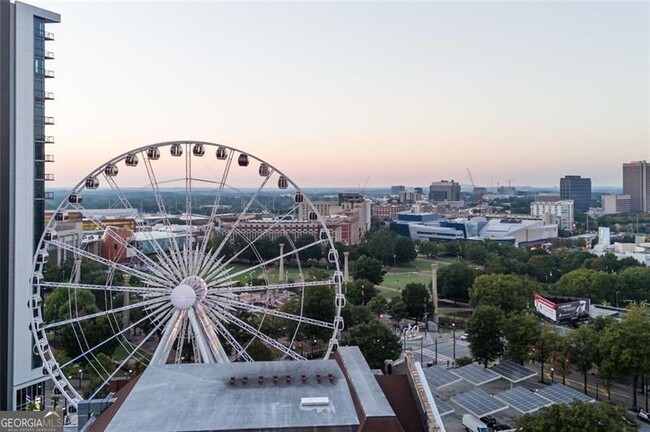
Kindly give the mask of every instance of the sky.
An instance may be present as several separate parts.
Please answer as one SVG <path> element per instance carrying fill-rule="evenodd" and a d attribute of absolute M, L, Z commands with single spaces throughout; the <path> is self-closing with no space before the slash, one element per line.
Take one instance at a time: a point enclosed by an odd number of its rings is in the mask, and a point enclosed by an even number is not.
<path fill-rule="evenodd" d="M 48 28 L 57 38 L 47 46 L 57 57 L 48 64 L 57 77 L 46 82 L 57 98 L 47 106 L 47 115 L 55 116 L 56 124 L 47 131 L 58 142 L 47 150 L 55 156 L 55 187 L 71 186 L 109 159 L 138 146 L 170 140 L 199 140 L 220 143 L 248 151 L 282 170 L 301 187 L 382 187 L 397 184 L 420 187 L 445 178 L 469 184 L 468 168 L 477 186 L 517 185 L 557 186 L 563 174 L 590 176 L 594 185 L 622 186 L 622 162 L 650 158 L 650 3 L 556 2 L 355 3 L 267 2 L 75 2 L 33 1 L 34 5 L 60 13 L 63 21 Z"/>

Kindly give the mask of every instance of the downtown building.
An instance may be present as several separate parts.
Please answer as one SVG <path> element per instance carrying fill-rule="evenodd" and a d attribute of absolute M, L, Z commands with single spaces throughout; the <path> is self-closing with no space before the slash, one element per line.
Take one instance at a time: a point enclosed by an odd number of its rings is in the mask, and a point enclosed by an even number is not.
<path fill-rule="evenodd" d="M 636 213 L 641 212 L 648 212 L 650 209 L 649 197 L 650 173 L 646 161 L 636 161 L 623 164 L 623 195 L 630 195 L 630 212 Z"/>
<path fill-rule="evenodd" d="M 53 174 L 47 173 L 46 165 L 54 159 L 44 151 L 55 140 L 46 134 L 46 127 L 55 123 L 45 112 L 46 101 L 54 99 L 53 94 L 47 91 L 46 81 L 55 75 L 46 68 L 46 61 L 55 57 L 46 48 L 46 42 L 55 38 L 47 29 L 49 24 L 60 22 L 60 15 L 13 0 L 0 0 L 0 410 L 24 409 L 28 396 L 32 400 L 44 394 L 44 377 L 39 356 L 34 353 L 34 343 L 30 329 L 30 314 L 28 303 L 33 300 L 31 278 L 33 270 L 32 262 L 44 228 L 45 182 L 53 179 Z"/>
<path fill-rule="evenodd" d="M 567 231 L 572 231 L 574 228 L 574 202 L 571 200 L 562 200 L 558 201 L 539 201 L 531 202 L 530 207 L 530 215 L 542 218 L 546 222 L 557 223 L 560 228 Z"/>
<path fill-rule="evenodd" d="M 590 178 L 582 178 L 581 176 L 573 175 L 568 175 L 560 179 L 560 200 L 573 200 L 575 209 L 577 211 L 585 212 L 589 209 L 591 202 L 591 193 L 592 187 Z"/>
<path fill-rule="evenodd" d="M 452 180 L 450 181 L 442 180 L 439 182 L 434 182 L 430 184 L 429 189 L 429 201 L 433 202 L 454 201 L 460 201 L 460 194 L 461 188 L 459 184 Z"/>

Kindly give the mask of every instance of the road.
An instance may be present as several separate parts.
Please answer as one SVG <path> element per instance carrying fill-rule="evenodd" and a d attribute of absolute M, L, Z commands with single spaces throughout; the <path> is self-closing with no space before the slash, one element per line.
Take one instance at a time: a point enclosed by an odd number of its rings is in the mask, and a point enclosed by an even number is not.
<path fill-rule="evenodd" d="M 406 342 L 406 349 L 412 351 L 415 355 L 415 359 L 423 363 L 434 362 L 437 353 L 438 364 L 447 365 L 452 365 L 454 358 L 454 345 L 451 333 L 441 333 L 441 334 L 430 332 L 420 332 L 419 339 Z M 470 356 L 469 346 L 466 341 L 459 341 L 460 334 L 456 334 L 455 358 Z"/>

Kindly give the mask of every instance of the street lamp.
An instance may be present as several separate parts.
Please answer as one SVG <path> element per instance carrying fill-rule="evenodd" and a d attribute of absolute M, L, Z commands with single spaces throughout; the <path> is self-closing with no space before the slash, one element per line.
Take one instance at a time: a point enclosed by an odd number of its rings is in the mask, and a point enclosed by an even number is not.
<path fill-rule="evenodd" d="M 317 343 L 317 340 L 313 340 L 311 346 L 311 357 L 313 360 L 314 356 L 314 348 Z"/>
<path fill-rule="evenodd" d="M 456 353 L 456 339 L 455 326 L 455 322 L 452 322 L 452 328 L 453 346 L 453 361 L 455 367 Z"/>
<path fill-rule="evenodd" d="M 554 367 L 551 367 L 551 385 L 555 384 L 554 383 Z"/>
<path fill-rule="evenodd" d="M 363 305 L 365 306 L 365 286 L 363 283 L 361 287 L 362 304 Z"/>
<path fill-rule="evenodd" d="M 79 381 L 79 387 L 81 388 L 82 383 L 81 382 L 83 378 L 83 370 L 81 369 L 79 369 L 78 373 L 79 373 L 78 377 Z"/>

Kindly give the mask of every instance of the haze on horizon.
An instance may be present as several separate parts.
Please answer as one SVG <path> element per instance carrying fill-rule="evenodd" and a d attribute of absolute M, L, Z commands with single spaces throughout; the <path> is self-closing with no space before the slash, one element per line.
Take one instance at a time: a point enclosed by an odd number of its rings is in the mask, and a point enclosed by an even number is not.
<path fill-rule="evenodd" d="M 47 46 L 57 57 L 47 65 L 57 76 L 47 82 L 57 99 L 47 105 L 47 114 L 55 117 L 57 125 L 47 130 L 58 142 L 47 150 L 57 161 L 47 170 L 55 173 L 54 187 L 71 186 L 104 161 L 137 146 L 178 139 L 201 140 L 221 143 L 247 151 L 277 166 L 303 187 L 350 187 L 367 182 L 368 188 L 394 185 L 423 186 L 443 178 L 469 184 L 466 168 L 470 169 L 477 186 L 512 184 L 538 186 L 558 186 L 561 175 L 576 174 L 591 177 L 594 185 L 621 186 L 621 163 L 649 158 L 650 88 L 650 8 L 647 2 L 617 3 L 223 3 L 75 2 L 33 1 L 34 5 L 61 13 L 62 23 L 49 27 L 57 38 Z"/>

